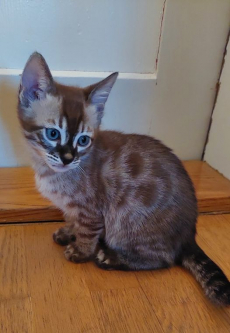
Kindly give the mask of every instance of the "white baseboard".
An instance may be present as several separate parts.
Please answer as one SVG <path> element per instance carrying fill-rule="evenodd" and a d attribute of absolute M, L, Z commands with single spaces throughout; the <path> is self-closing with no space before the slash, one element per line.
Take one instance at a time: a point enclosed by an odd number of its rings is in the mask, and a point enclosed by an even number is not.
<path fill-rule="evenodd" d="M 104 78 L 111 74 L 111 72 L 97 72 L 75 71 L 59 71 L 53 70 L 55 71 L 51 71 L 54 78 L 62 78 L 64 77 L 67 78 Z M 144 80 L 156 80 L 156 73 L 126 73 L 120 72 L 119 75 L 119 79 L 125 79 Z M 22 69 L 8 69 L 0 68 L 0 76 L 17 76 L 22 74 Z"/>

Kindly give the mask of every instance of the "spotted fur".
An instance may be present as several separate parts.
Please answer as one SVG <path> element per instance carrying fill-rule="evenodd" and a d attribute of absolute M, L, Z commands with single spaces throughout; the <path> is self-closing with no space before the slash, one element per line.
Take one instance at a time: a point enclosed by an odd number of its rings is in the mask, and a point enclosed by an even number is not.
<path fill-rule="evenodd" d="M 61 245 L 67 246 L 65 256 L 69 261 L 82 262 L 93 259 L 99 267 L 106 269 L 146 270 L 170 267 L 176 264 L 181 265 L 191 271 L 200 283 L 208 297 L 214 302 L 220 305 L 230 304 L 230 293 L 229 282 L 222 272 L 204 253 L 198 246 L 195 241 L 197 214 L 197 203 L 192 183 L 182 164 L 172 151 L 157 140 L 147 136 L 131 134 L 127 135 L 111 131 L 101 131 L 99 127 L 103 113 L 105 103 L 117 77 L 116 72 L 104 80 L 86 88 L 68 87 L 55 82 L 43 57 L 35 52 L 29 59 L 24 70 L 19 91 L 18 113 L 21 125 L 31 153 L 37 186 L 41 193 L 63 211 L 66 221 L 66 226 L 60 229 L 53 235 L 54 241 Z M 58 130 L 59 138 L 52 141 L 47 136 L 47 128 Z M 88 136 L 85 147 L 79 144 L 80 135 Z"/>

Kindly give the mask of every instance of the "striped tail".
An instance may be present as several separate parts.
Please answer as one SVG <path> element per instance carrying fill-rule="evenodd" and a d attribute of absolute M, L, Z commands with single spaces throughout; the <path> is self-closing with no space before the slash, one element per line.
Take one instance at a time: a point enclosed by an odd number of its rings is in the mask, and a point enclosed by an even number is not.
<path fill-rule="evenodd" d="M 202 250 L 195 242 L 194 244 L 189 246 L 184 249 L 180 263 L 183 267 L 187 269 L 194 275 L 196 279 L 201 285 L 206 295 L 211 301 L 217 305 L 221 306 L 225 306 L 230 305 L 230 283 L 225 275 L 222 271 Z"/>

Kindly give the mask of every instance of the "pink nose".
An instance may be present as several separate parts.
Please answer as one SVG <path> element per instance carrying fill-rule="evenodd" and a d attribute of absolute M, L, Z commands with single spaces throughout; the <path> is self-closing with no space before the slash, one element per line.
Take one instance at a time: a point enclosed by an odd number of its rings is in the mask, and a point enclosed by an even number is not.
<path fill-rule="evenodd" d="M 73 160 L 74 158 L 72 154 L 70 153 L 65 153 L 61 158 L 62 161 L 64 165 L 70 164 Z"/>

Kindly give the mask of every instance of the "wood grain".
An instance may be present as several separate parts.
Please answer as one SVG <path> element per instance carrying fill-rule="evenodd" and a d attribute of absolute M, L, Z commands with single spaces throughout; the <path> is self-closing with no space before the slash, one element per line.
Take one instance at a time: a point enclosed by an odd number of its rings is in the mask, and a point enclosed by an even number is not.
<path fill-rule="evenodd" d="M 62 221 L 63 219 L 61 212 L 50 202 L 42 197 L 35 188 L 33 170 L 28 167 L 24 167 L 20 168 L 0 168 L 0 223 L 26 222 L 35 221 Z M 211 168 L 207 163 L 198 161 L 186 161 L 184 165 L 192 179 L 196 190 L 198 201 L 199 212 L 203 213 L 230 212 L 230 181 L 225 178 L 216 171 Z"/>
<path fill-rule="evenodd" d="M 31 301 L 28 295 L 28 277 L 25 247 L 24 229 L 16 226 L 11 225 L 10 228 L 6 227 L 0 228 L 0 331 L 6 333 L 28 333 L 32 332 L 32 316 Z"/>
<path fill-rule="evenodd" d="M 0 331 L 5 333 L 81 333 L 85 332 L 100 333 L 154 332 L 217 333 L 228 333 L 230 325 L 230 308 L 218 308 L 214 306 L 206 299 L 200 286 L 188 272 L 178 267 L 163 270 L 143 272 L 104 272 L 91 263 L 77 265 L 66 261 L 63 255 L 63 248 L 53 243 L 51 233 L 61 226 L 61 223 L 36 223 L 21 225 L 0 225 Z M 197 239 L 199 244 L 222 268 L 230 279 L 230 215 L 206 215 L 199 218 Z"/>
<path fill-rule="evenodd" d="M 28 276 L 28 291 L 32 301 L 34 321 L 34 333 L 61 333 L 66 332 L 70 333 L 83 332 L 100 332 L 97 316 L 92 302 L 89 290 L 85 281 L 84 270 L 84 265 L 75 265 L 65 260 L 63 253 L 63 248 L 53 243 L 52 238 L 52 232 L 57 228 L 53 225 L 33 225 L 22 227 L 25 231 L 27 260 L 30 270 Z"/>
<path fill-rule="evenodd" d="M 92 293 L 92 300 L 96 310 L 100 326 L 102 332 L 107 333 L 113 333 L 130 332 L 135 333 L 164 332 L 151 305 L 145 296 L 141 288 L 136 288 L 132 289 L 127 289 L 100 291 Z"/>
<path fill-rule="evenodd" d="M 129 272 L 120 271 L 114 271 L 113 274 L 110 274 L 110 271 L 99 270 L 95 270 L 94 263 L 90 263 L 92 264 L 84 265 L 84 273 L 87 285 L 90 291 L 107 290 L 111 290 L 111 285 L 114 290 L 120 289 L 139 288 L 139 283 L 135 275 Z M 93 280 L 92 278 L 93 275 Z"/>
<path fill-rule="evenodd" d="M 33 333 L 33 318 L 31 305 L 31 301 L 29 297 L 21 299 L 13 299 L 0 301 L 0 329 L 2 333 Z"/>
<path fill-rule="evenodd" d="M 28 288 L 28 278 L 27 271 L 28 267 L 26 261 L 26 255 L 24 233 L 24 229 L 16 226 L 12 226 L 9 228 L 0 228 L 0 299 L 17 298 L 25 298 L 29 295 L 27 294 Z"/>
<path fill-rule="evenodd" d="M 62 213 L 50 202 L 41 196 L 35 187 L 34 176 L 33 170 L 29 167 L 22 167 L 18 168 L 0 168 L 0 223 L 24 222 L 33 221 L 59 221 L 63 220 Z"/>
<path fill-rule="evenodd" d="M 213 213 L 222 212 L 226 213 L 230 212 L 230 180 L 227 179 L 211 167 L 205 162 L 197 161 L 185 161 L 184 165 L 194 184 L 198 201 L 199 213 Z"/>
<path fill-rule="evenodd" d="M 197 230 L 198 232 L 197 241 L 200 246 L 202 246 L 203 250 L 217 262 L 218 262 L 220 266 L 226 274 L 230 280 L 230 230 L 229 226 L 230 222 L 229 214 L 224 215 L 210 216 L 203 216 L 199 224 L 198 222 Z M 221 230 L 219 231 L 219 227 Z M 218 246 L 215 245 L 218 244 Z"/>

